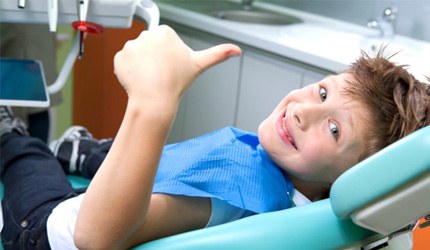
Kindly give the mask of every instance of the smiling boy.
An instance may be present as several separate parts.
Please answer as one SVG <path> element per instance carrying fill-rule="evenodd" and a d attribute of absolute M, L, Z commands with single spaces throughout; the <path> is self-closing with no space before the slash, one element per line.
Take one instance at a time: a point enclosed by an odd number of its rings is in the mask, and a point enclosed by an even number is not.
<path fill-rule="evenodd" d="M 2 181 L 5 185 L 5 215 L 4 245 L 12 248 L 21 242 L 23 248 L 36 248 L 35 244 L 61 249 L 66 247 L 84 249 L 124 249 L 155 239 L 208 226 L 217 225 L 259 213 L 283 209 L 326 197 L 331 185 L 339 175 L 361 160 L 408 134 L 430 123 L 430 90 L 426 84 L 418 81 L 402 67 L 394 65 L 380 53 L 374 58 L 364 55 L 342 74 L 328 77 L 319 82 L 290 93 L 280 102 L 273 112 L 259 127 L 257 135 L 234 128 L 225 128 L 203 136 L 176 144 L 164 146 L 175 116 L 182 95 L 200 73 L 215 64 L 241 53 L 235 45 L 222 45 L 198 52 L 190 50 L 169 27 L 162 26 L 150 32 L 144 32 L 136 39 L 127 43 L 114 59 L 116 75 L 129 96 L 127 109 L 120 129 L 114 141 L 96 141 L 84 128 L 76 127 L 67 132 L 53 147 L 57 160 L 43 143 L 25 135 L 24 127 L 2 106 L 0 120 Z M 72 189 L 68 183 L 60 162 L 68 173 L 82 174 L 94 178 L 86 192 Z M 27 225 L 23 228 L 14 227 L 16 222 L 30 222 L 32 231 L 45 233 L 29 235 Z M 44 191 L 57 193 L 44 196 Z M 38 204 L 28 202 L 37 198 Z M 64 151 L 69 152 L 68 157 L 64 157 Z M 40 179 L 48 180 L 40 185 Z"/>
<path fill-rule="evenodd" d="M 349 83 L 354 81 L 350 74 L 345 73 L 328 77 L 319 82 L 291 92 L 281 101 L 269 117 L 260 124 L 258 131 L 258 137 L 262 146 L 276 164 L 288 173 L 294 184 L 302 193 L 312 200 L 321 199 L 323 194 L 327 194 L 333 182 L 339 175 L 358 162 L 360 155 L 364 152 L 365 142 L 363 136 L 366 132 L 366 128 L 362 125 L 368 122 L 370 114 L 363 104 L 344 93 L 344 90 Z"/>

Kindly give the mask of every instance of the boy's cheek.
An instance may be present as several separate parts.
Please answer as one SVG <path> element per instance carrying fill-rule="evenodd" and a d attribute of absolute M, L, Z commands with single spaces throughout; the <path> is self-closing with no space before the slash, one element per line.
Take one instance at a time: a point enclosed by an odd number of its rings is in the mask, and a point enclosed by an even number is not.
<path fill-rule="evenodd" d="M 300 148 L 300 152 L 303 159 L 305 159 L 308 163 L 308 164 L 313 166 L 315 165 L 317 166 L 331 161 L 333 156 L 332 155 L 330 151 L 330 146 L 327 145 L 323 143 L 319 143 L 317 139 L 307 139 L 304 146 Z"/>

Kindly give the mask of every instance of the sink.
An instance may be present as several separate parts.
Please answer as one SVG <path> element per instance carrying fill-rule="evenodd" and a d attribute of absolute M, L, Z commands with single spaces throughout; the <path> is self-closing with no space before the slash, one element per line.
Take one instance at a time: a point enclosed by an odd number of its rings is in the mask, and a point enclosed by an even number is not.
<path fill-rule="evenodd" d="M 377 35 L 379 34 L 371 30 L 359 32 L 354 32 L 322 24 L 308 23 L 301 23 L 288 26 L 282 28 L 280 34 L 280 39 L 286 44 L 301 46 L 313 50 L 319 50 L 318 54 L 327 52 L 335 54 L 358 54 L 360 50 L 372 53 L 376 53 L 381 46 L 388 45 L 388 51 L 402 51 L 403 54 L 417 54 L 424 49 L 421 43 L 397 36 L 390 38 L 383 38 Z"/>
<path fill-rule="evenodd" d="M 240 1 L 222 0 L 158 0 L 155 2 L 165 3 L 177 7 L 213 17 L 218 19 L 236 22 L 257 24 L 272 25 L 288 25 L 296 23 L 301 23 L 302 19 L 289 15 L 267 10 L 266 9 L 253 6 L 250 8 L 244 6 Z"/>
<path fill-rule="evenodd" d="M 330 58 L 335 58 L 340 61 L 348 63 L 360 55 L 360 49 L 367 49 L 368 40 L 366 36 L 345 30 L 339 30 L 326 25 L 318 24 L 314 23 L 310 24 L 306 23 L 296 24 L 284 27 L 280 31 L 280 39 L 283 44 L 293 47 L 297 49 L 307 51 L 315 55 L 319 55 Z"/>
<path fill-rule="evenodd" d="M 224 10 L 211 12 L 210 14 L 215 17 L 220 19 L 239 22 L 252 23 L 264 24 L 269 25 L 286 25 L 303 22 L 302 20 L 296 17 L 288 15 L 282 15 L 277 13 L 265 11 L 250 9 L 252 10 Z"/>
<path fill-rule="evenodd" d="M 399 64 L 405 64 L 410 65 L 409 69 L 412 73 L 419 72 L 429 72 L 423 68 L 428 66 L 427 60 L 430 55 L 430 48 L 426 43 L 400 36 L 396 36 L 389 38 L 381 38 L 377 32 L 371 30 L 351 31 L 337 27 L 318 23 L 299 23 L 280 28 L 280 42 L 288 46 L 317 56 L 331 59 L 345 64 L 349 64 L 359 57 L 362 50 L 372 55 L 376 54 L 382 46 L 386 46 L 385 54 L 390 55 L 397 54 L 390 59 Z M 417 73 L 416 78 L 422 78 Z"/>

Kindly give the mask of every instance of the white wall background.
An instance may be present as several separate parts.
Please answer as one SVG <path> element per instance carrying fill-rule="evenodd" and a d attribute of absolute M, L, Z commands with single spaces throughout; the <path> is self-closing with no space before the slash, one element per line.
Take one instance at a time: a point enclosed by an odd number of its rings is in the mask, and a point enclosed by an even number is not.
<path fill-rule="evenodd" d="M 398 10 L 396 25 L 396 33 L 418 39 L 430 42 L 430 0 L 261 0 L 261 1 L 284 5 L 288 7 L 305 11 L 331 17 L 360 25 L 366 26 L 369 19 L 381 16 L 384 9 L 389 6 L 395 6 Z"/>

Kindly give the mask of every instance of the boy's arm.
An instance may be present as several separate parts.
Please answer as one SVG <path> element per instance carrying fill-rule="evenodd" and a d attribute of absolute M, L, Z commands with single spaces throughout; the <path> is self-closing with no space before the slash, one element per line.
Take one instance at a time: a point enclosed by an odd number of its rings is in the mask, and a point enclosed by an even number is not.
<path fill-rule="evenodd" d="M 124 118 L 111 149 L 105 160 L 92 181 L 88 189 L 80 209 L 75 229 L 75 242 L 79 249 L 92 248 L 124 248 L 130 246 L 130 242 L 137 243 L 142 239 L 142 228 L 151 231 L 151 226 L 147 224 L 155 223 L 154 227 L 158 227 L 157 223 L 151 222 L 153 217 L 163 219 L 167 212 L 175 212 L 168 209 L 178 208 L 177 202 L 185 204 L 189 201 L 162 198 L 157 201 L 151 193 L 163 146 L 173 123 L 181 96 L 201 72 L 215 64 L 227 59 L 231 56 L 240 54 L 240 49 L 233 45 L 220 45 L 204 51 L 194 52 L 182 42 L 173 30 L 166 26 L 161 26 L 152 31 L 144 31 L 137 39 L 127 42 L 122 50 L 116 54 L 114 61 L 115 71 L 118 79 L 128 94 L 128 103 Z M 160 209 L 167 201 L 167 209 Z M 190 201 L 190 206 L 200 202 Z M 151 219 L 146 218 L 150 210 Z M 186 224 L 191 220 L 181 220 Z M 152 205 L 160 208 L 150 209 Z M 161 217 L 158 213 L 164 213 Z"/>

